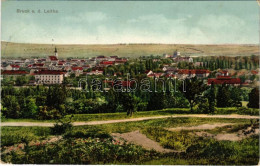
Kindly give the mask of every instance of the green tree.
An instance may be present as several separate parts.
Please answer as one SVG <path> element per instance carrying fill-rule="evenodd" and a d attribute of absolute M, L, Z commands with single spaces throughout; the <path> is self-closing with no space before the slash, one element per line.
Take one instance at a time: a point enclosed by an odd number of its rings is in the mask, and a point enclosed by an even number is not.
<path fill-rule="evenodd" d="M 189 101 L 190 107 L 190 109 L 193 113 L 193 107 L 198 101 L 199 97 L 207 88 L 207 87 L 203 82 L 203 81 L 197 79 L 197 77 L 196 77 L 189 79 L 185 79 L 185 84 L 184 86 L 182 85 L 179 86 L 179 90 L 183 93 L 184 97 Z"/>
<path fill-rule="evenodd" d="M 26 102 L 25 108 L 23 112 L 24 115 L 23 116 L 27 118 L 34 118 L 37 113 L 37 108 L 38 108 L 36 104 L 36 100 L 32 98 L 28 98 Z"/>
<path fill-rule="evenodd" d="M 232 102 L 231 101 L 231 106 L 236 107 L 241 107 L 242 105 L 242 101 L 241 103 L 242 99 L 242 94 L 240 88 L 236 87 L 233 87 L 231 90 L 231 95 L 230 95 Z"/>
<path fill-rule="evenodd" d="M 162 92 L 153 92 L 150 97 L 150 101 L 149 99 L 147 109 L 150 110 L 159 110 L 165 108 L 167 104 L 164 93 Z"/>
<path fill-rule="evenodd" d="M 249 94 L 249 102 L 247 106 L 250 108 L 259 108 L 259 89 L 258 88 L 254 88 L 254 90 L 253 88 Z"/>
<path fill-rule="evenodd" d="M 2 101 L 3 106 L 5 109 L 3 111 L 3 115 L 7 117 L 5 118 L 19 118 L 21 113 L 20 110 L 20 106 L 15 96 L 8 95 L 6 96 L 2 99 L 3 103 Z"/>
<path fill-rule="evenodd" d="M 120 105 L 121 103 L 124 109 L 127 113 L 127 116 L 132 116 L 133 114 L 134 111 L 135 113 L 138 103 L 139 103 L 139 99 L 136 96 L 129 93 L 120 93 L 119 91 L 120 95 Z"/>
<path fill-rule="evenodd" d="M 64 104 L 66 99 L 66 87 L 62 85 L 53 85 L 55 86 L 50 86 L 48 90 L 46 101 L 47 106 L 53 108 L 59 109 L 60 105 Z"/>
<path fill-rule="evenodd" d="M 212 82 L 208 97 L 209 107 L 209 111 L 210 113 L 214 113 L 215 109 L 216 101 L 216 90 L 214 82 L 213 84 Z"/>
<path fill-rule="evenodd" d="M 18 86 L 22 86 L 28 83 L 28 78 L 25 76 L 18 76 L 15 81 L 15 84 Z"/>
<path fill-rule="evenodd" d="M 217 107 L 228 107 L 232 104 L 229 103 L 231 103 L 231 99 L 230 95 L 231 95 L 229 90 L 229 86 L 228 86 L 225 84 L 222 85 L 222 86 L 218 88 L 217 99 Z"/>

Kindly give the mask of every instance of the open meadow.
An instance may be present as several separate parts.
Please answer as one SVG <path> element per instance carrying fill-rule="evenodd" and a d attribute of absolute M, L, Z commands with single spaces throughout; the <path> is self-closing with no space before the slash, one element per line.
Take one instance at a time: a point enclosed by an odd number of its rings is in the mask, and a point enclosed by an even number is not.
<path fill-rule="evenodd" d="M 258 54 L 260 48 L 256 45 L 202 45 L 174 44 L 128 44 L 94 45 L 63 45 L 41 44 L 29 44 L 6 42 L 1 41 L 2 47 L 1 54 L 2 52 L 2 58 L 18 58 L 45 57 L 49 56 L 53 54 L 54 47 L 56 46 L 59 52 L 59 58 L 82 58 L 93 57 L 99 55 L 111 56 L 116 55 L 120 57 L 124 57 L 137 58 L 141 56 L 159 55 L 166 54 L 172 54 L 176 49 L 180 52 L 182 56 L 250 56 L 253 54 Z"/>

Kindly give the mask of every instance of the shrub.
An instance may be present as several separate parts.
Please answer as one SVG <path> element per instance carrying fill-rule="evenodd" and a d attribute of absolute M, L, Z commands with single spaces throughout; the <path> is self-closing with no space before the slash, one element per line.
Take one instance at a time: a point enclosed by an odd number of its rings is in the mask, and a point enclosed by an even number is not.
<path fill-rule="evenodd" d="M 59 119 L 57 123 L 55 123 L 53 127 L 51 129 L 51 133 L 56 135 L 60 135 L 65 133 L 66 132 L 70 132 L 72 128 L 72 122 L 71 122 L 73 117 L 75 116 L 71 115 L 68 120 L 69 121 L 65 121 L 68 119 L 62 119 L 64 120 Z"/>
<path fill-rule="evenodd" d="M 239 114 L 254 115 L 259 115 L 259 109 L 249 108 L 245 107 L 241 107 L 237 109 L 237 113 Z"/>
<path fill-rule="evenodd" d="M 45 139 L 46 137 L 50 135 L 50 128 L 46 127 L 2 127 L 1 130 L 1 146 L 8 146 L 13 145 L 18 143 L 22 143 L 25 141 L 32 141 L 41 139 Z"/>
<path fill-rule="evenodd" d="M 209 113 L 209 103 L 207 98 L 203 99 L 199 102 L 199 103 L 195 110 L 196 113 L 205 113 L 203 114 Z"/>
<path fill-rule="evenodd" d="M 97 138 L 93 139 L 90 138 L 86 139 L 70 139 L 62 140 L 56 143 L 38 144 L 34 146 L 28 146 L 26 150 L 22 150 L 24 153 L 15 152 L 4 154 L 2 154 L 2 160 L 5 162 L 10 162 L 14 164 L 104 164 L 120 162 L 121 163 L 137 163 L 141 161 L 145 161 L 154 158 L 159 154 L 154 151 L 145 150 L 139 146 L 124 143 L 120 145 L 117 141 L 110 139 L 106 139 L 102 140 Z"/>
<path fill-rule="evenodd" d="M 72 128 L 72 124 L 64 123 L 61 124 L 58 123 L 54 124 L 54 125 L 51 129 L 51 133 L 57 135 L 59 135 L 63 134 L 67 131 Z"/>
<path fill-rule="evenodd" d="M 164 147 L 166 148 L 170 148 L 176 150 L 184 150 L 189 146 L 195 142 L 196 142 L 196 137 L 193 137 L 189 135 L 185 132 L 174 132 L 168 131 L 162 128 L 156 127 L 148 127 L 141 131 L 143 132 L 149 137 L 158 142 Z"/>
<path fill-rule="evenodd" d="M 64 138 L 90 138 L 88 137 L 95 138 L 112 138 L 109 134 L 104 132 L 98 131 L 90 131 L 86 132 L 80 131 L 73 132 L 75 131 L 73 131 L 66 133 L 64 136 Z"/>
<path fill-rule="evenodd" d="M 196 160 L 204 159 L 208 161 L 208 163 L 215 165 L 215 164 L 228 165 L 256 165 L 258 162 L 259 158 L 259 140 L 258 136 L 251 136 L 253 137 L 236 142 L 235 140 L 234 142 L 230 141 L 217 141 L 213 139 L 202 139 L 195 144 L 190 146 L 186 151 L 185 158 L 196 158 Z"/>

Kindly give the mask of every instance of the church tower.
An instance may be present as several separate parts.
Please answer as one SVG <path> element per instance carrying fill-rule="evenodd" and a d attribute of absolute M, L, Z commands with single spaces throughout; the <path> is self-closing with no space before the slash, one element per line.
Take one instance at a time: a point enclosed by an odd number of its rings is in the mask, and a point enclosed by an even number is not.
<path fill-rule="evenodd" d="M 58 54 L 56 46 L 55 49 L 54 54 L 56 58 L 58 58 Z"/>

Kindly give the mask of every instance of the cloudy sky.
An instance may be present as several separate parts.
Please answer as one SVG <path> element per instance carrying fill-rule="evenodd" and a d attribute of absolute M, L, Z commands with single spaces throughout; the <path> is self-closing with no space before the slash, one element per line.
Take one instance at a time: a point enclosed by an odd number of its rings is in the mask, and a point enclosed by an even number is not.
<path fill-rule="evenodd" d="M 258 25 L 259 15 L 257 1 L 193 1 L 165 1 L 161 2 L 151 1 L 137 1 L 133 2 L 129 1 L 124 2 L 116 1 L 113 2 L 103 1 L 96 2 L 92 1 L 79 1 L 75 2 L 71 1 L 47 1 L 43 2 L 23 1 L 4 1 L 2 4 L 2 40 L 5 41 L 25 43 L 44 43 L 67 44 L 103 44 L 126 43 L 161 43 L 184 44 L 222 44 L 226 43 L 241 44 L 259 44 Z M 58 10 L 58 13 L 44 13 L 44 10 L 49 10 L 51 9 Z M 21 13 L 17 13 L 17 9 L 26 10 L 30 10 L 30 13 Z M 32 9 L 37 13 L 31 13 Z M 36 12 L 41 9 L 41 13 Z"/>

